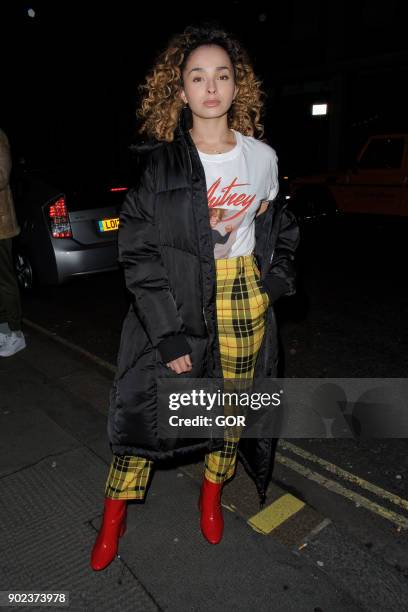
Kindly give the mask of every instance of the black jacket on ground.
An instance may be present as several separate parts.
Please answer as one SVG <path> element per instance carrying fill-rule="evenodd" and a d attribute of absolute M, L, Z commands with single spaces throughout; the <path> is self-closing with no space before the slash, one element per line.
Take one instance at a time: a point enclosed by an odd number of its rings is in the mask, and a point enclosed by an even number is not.
<path fill-rule="evenodd" d="M 123 324 L 118 359 L 118 368 L 110 396 L 108 423 L 108 436 L 113 454 L 139 455 L 154 460 L 198 458 L 196 453 L 220 450 L 224 444 L 223 438 L 159 439 L 156 377 L 223 378 L 217 334 L 216 299 L 216 272 L 208 207 L 205 173 L 196 148 L 181 117 L 173 143 L 161 142 L 138 148 L 142 165 L 137 186 L 129 190 L 120 213 L 119 246 L 119 260 L 123 267 L 127 287 L 134 299 Z M 294 254 L 300 237 L 295 216 L 286 209 L 286 201 L 278 196 L 270 203 L 265 212 L 255 218 L 256 247 L 254 252 L 261 274 L 261 281 L 270 298 L 264 335 L 255 366 L 254 377 L 276 377 L 278 354 L 277 332 L 273 304 L 280 296 L 295 294 Z M 276 441 L 272 438 L 240 438 L 238 456 L 257 488 L 262 506 L 272 471 Z M 187 353 L 191 354 L 193 370 L 179 375 L 167 368 L 166 363 Z"/>

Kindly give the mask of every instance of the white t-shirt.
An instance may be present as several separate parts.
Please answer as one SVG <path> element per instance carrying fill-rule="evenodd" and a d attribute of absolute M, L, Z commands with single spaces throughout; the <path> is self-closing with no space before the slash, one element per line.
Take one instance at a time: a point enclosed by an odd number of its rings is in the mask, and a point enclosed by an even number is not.
<path fill-rule="evenodd" d="M 219 154 L 209 154 L 198 152 L 205 171 L 210 219 L 212 230 L 215 259 L 236 257 L 242 255 L 251 255 L 255 246 L 255 230 L 254 219 L 262 200 L 274 200 L 279 190 L 278 180 L 277 155 L 272 147 L 252 137 L 242 135 L 239 131 L 233 130 L 236 138 L 236 146 L 228 152 Z"/>

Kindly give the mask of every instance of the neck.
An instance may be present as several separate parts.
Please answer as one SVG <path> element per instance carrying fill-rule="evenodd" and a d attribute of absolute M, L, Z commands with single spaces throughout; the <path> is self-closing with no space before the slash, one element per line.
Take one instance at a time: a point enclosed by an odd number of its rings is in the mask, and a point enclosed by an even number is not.
<path fill-rule="evenodd" d="M 232 132 L 228 126 L 226 115 L 217 119 L 208 120 L 194 117 L 193 122 L 193 126 L 190 131 L 192 138 L 195 143 L 205 143 L 209 145 L 227 144 L 231 143 L 234 139 Z"/>

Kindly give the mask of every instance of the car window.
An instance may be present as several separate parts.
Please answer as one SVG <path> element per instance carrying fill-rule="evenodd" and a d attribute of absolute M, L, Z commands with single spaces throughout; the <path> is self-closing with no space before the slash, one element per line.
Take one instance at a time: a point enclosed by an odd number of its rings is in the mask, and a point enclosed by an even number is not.
<path fill-rule="evenodd" d="M 401 167 L 404 148 L 404 138 L 376 138 L 369 143 L 358 163 L 359 168 L 366 169 L 386 169 L 399 168 Z"/>

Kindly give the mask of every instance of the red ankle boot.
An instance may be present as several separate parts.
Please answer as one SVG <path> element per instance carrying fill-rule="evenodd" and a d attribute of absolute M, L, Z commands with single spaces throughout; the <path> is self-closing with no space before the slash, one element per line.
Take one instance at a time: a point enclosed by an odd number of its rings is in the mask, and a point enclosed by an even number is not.
<path fill-rule="evenodd" d="M 102 524 L 93 548 L 91 558 L 91 567 L 95 570 L 101 570 L 108 566 L 117 554 L 118 542 L 118 538 L 124 535 L 126 528 L 126 516 L 127 504 L 126 500 L 116 500 L 105 497 L 104 508 L 104 512 Z"/>
<path fill-rule="evenodd" d="M 205 538 L 212 544 L 218 544 L 222 538 L 224 524 L 221 503 L 221 492 L 223 483 L 213 483 L 204 477 L 201 489 L 199 501 L 199 508 L 201 512 L 201 517 L 200 524 L 201 530 Z"/>

